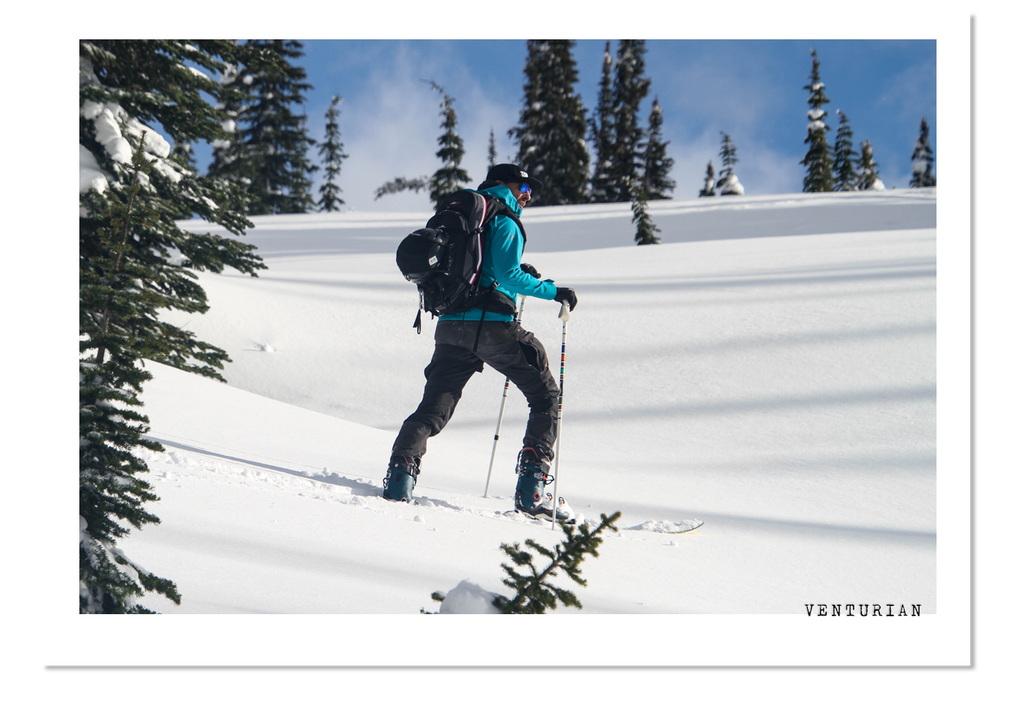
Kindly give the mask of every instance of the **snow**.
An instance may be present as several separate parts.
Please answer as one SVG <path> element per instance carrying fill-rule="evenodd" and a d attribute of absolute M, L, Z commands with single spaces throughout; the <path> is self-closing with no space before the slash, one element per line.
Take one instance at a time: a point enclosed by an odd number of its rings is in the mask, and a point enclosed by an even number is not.
<path fill-rule="evenodd" d="M 725 178 L 720 191 L 721 195 L 744 195 L 745 191 L 735 174 L 730 173 Z"/>
<path fill-rule="evenodd" d="M 120 125 L 115 116 L 118 112 L 123 113 L 123 109 L 115 104 L 101 105 L 91 101 L 85 101 L 81 109 L 82 116 L 94 121 L 97 141 L 103 146 L 112 159 L 121 163 L 130 163 L 132 151 L 129 143 L 122 135 Z"/>
<path fill-rule="evenodd" d="M 84 101 L 80 111 L 81 116 L 93 121 L 97 140 L 113 160 L 122 164 L 130 164 L 133 148 L 124 135 L 126 133 L 136 138 L 146 135 L 145 153 L 158 158 L 150 161 L 153 168 L 175 183 L 181 181 L 182 173 L 166 161 L 171 151 L 170 143 L 161 135 L 126 113 L 123 108 L 115 103 L 100 104 L 93 101 Z M 93 188 L 101 192 L 109 187 L 109 183 L 93 155 L 84 146 L 80 145 L 80 194 Z M 141 174 L 140 183 L 148 184 L 148 176 Z"/>
<path fill-rule="evenodd" d="M 485 590 L 478 585 L 467 580 L 462 580 L 454 589 L 447 593 L 438 611 L 441 614 L 500 614 L 499 610 L 492 603 L 499 594 Z"/>
<path fill-rule="evenodd" d="M 637 626 L 635 652 L 559 654 L 561 663 L 781 663 L 920 662 L 930 650 L 900 628 L 867 650 L 844 627 L 825 635 L 806 615 L 808 604 L 920 605 L 921 621 L 938 619 L 935 189 L 837 194 L 797 194 L 650 202 L 663 245 L 635 247 L 629 203 L 526 209 L 527 261 L 581 297 L 567 329 L 564 416 L 558 490 L 587 521 L 622 510 L 619 528 L 583 566 L 586 588 L 565 580 L 584 606 L 571 631 L 583 645 L 601 637 L 600 617 L 658 615 L 660 627 Z M 448 428 L 431 441 L 411 506 L 381 499 L 381 481 L 397 428 L 418 402 L 433 343 L 429 318 L 420 337 L 412 329 L 418 297 L 393 264 L 397 241 L 424 222 L 429 213 L 346 213 L 257 217 L 246 240 L 257 245 L 269 268 L 255 278 L 233 272 L 199 275 L 212 307 L 206 315 L 167 317 L 231 354 L 226 385 L 156 364 L 141 396 L 163 454 L 144 452 L 160 502 L 150 505 L 162 522 L 133 532 L 118 545 L 134 562 L 175 581 L 183 597 L 180 607 L 155 596 L 141 600 L 149 608 L 180 615 L 406 616 L 461 635 L 442 649 L 411 650 L 401 663 L 541 664 L 516 629 L 480 650 L 474 622 L 443 626 L 418 612 L 490 612 L 488 593 L 504 593 L 501 545 L 531 538 L 552 548 L 563 536 L 548 523 L 511 514 L 515 459 L 528 410 L 515 388 L 509 394 L 489 494 L 482 497 L 504 379 L 489 369 L 472 379 Z M 391 621 L 339 640 L 301 618 L 283 661 L 308 664 L 389 662 Z M 248 643 L 244 629 L 163 657 L 174 662 L 282 663 L 279 647 Z M 786 619 L 784 634 L 758 621 L 742 643 L 723 643 L 696 623 L 664 620 L 702 616 L 724 620 L 746 614 Z M 555 303 L 528 299 L 523 319 L 557 362 L 561 330 Z M 430 638 L 402 617 L 403 641 Z M 429 598 L 436 590 L 449 595 L 441 606 Z M 189 220 L 187 229 L 218 230 Z M 151 663 L 152 653 L 128 657 Z"/>
<path fill-rule="evenodd" d="M 85 193 L 92 189 L 102 193 L 110 186 L 106 176 L 99 165 L 91 151 L 84 146 L 80 144 L 80 193 Z"/>

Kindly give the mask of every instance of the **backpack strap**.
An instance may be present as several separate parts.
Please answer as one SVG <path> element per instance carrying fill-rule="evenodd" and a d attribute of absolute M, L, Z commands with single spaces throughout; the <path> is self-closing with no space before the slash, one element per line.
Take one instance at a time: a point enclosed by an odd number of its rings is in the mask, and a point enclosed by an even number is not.
<path fill-rule="evenodd" d="M 479 340 L 482 330 L 485 317 L 491 302 L 491 296 L 495 292 L 497 284 L 495 281 L 486 291 L 483 297 L 484 304 L 481 310 L 481 315 L 472 350 L 474 354 L 477 352 Z"/>
<path fill-rule="evenodd" d="M 503 201 L 497 198 L 491 197 L 494 201 L 491 205 L 494 211 L 494 215 L 505 215 L 515 222 L 523 236 L 524 242 L 524 246 L 527 239 L 527 235 L 524 227 L 518 216 L 514 214 L 510 207 Z"/>
<path fill-rule="evenodd" d="M 502 200 L 492 196 L 485 196 L 490 214 L 485 221 L 488 225 L 497 215 L 505 215 L 515 222 L 523 236 L 524 246 L 527 238 L 525 229 L 520 219 L 514 214 L 509 206 Z M 481 315 L 474 342 L 472 352 L 476 353 L 485 316 L 493 302 L 492 298 L 496 293 L 497 282 L 493 282 L 483 293 L 478 300 L 482 302 Z"/>

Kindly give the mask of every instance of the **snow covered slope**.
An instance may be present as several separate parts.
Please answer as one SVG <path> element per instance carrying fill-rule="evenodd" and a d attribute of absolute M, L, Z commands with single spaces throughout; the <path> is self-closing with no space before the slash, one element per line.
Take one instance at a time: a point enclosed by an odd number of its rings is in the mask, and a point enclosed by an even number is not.
<path fill-rule="evenodd" d="M 621 510 L 620 533 L 606 539 L 600 556 L 583 564 L 588 587 L 572 586 L 589 614 L 799 615 L 807 623 L 807 604 L 892 605 L 927 616 L 936 613 L 936 243 L 934 190 L 907 192 L 716 199 L 651 204 L 664 244 L 636 248 L 627 205 L 563 207 L 527 210 L 527 261 L 581 297 L 567 330 L 565 401 L 559 492 L 587 519 Z M 255 278 L 232 273 L 200 277 L 212 305 L 207 315 L 176 319 L 232 356 L 224 385 L 157 365 L 143 396 L 153 431 L 169 452 L 147 457 L 161 501 L 152 507 L 163 523 L 133 532 L 121 547 L 148 569 L 175 580 L 183 596 L 181 607 L 151 597 L 144 605 L 168 613 L 411 614 L 438 609 L 429 596 L 468 581 L 487 591 L 503 593 L 500 544 L 531 538 L 553 546 L 561 536 L 546 523 L 510 517 L 514 464 L 527 412 L 522 395 L 511 391 L 489 495 L 482 497 L 504 379 L 489 369 L 471 380 L 450 427 L 431 442 L 412 506 L 387 503 L 378 495 L 394 433 L 419 400 L 434 325 L 415 335 L 416 294 L 394 266 L 393 249 L 428 214 L 348 214 L 260 217 L 246 239 L 257 244 L 270 269 Z M 561 332 L 556 303 L 528 299 L 523 318 L 557 360 Z M 691 534 L 669 535 L 661 527 L 706 522 Z"/>

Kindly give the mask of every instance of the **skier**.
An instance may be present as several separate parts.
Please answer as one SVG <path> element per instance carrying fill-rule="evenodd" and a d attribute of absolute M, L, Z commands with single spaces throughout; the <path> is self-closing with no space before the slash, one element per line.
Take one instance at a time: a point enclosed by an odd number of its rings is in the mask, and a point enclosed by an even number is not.
<path fill-rule="evenodd" d="M 484 362 L 512 381 L 526 397 L 530 410 L 523 446 L 518 457 L 515 509 L 531 515 L 551 515 L 553 502 L 544 502 L 544 486 L 553 479 L 548 473 L 555 443 L 559 387 L 549 367 L 547 353 L 535 336 L 521 327 L 513 315 L 517 294 L 566 303 L 572 311 L 578 300 L 572 288 L 556 287 L 551 280 L 541 280 L 536 268 L 521 262 L 525 238 L 513 218 L 498 214 L 486 228 L 481 287 L 496 284 L 491 301 L 468 312 L 441 316 L 436 326 L 434 355 L 424 371 L 426 381 L 421 404 L 404 422 L 393 445 L 383 496 L 390 500 L 410 502 L 428 439 L 438 434 L 450 420 L 464 388 L 473 374 L 483 371 Z M 542 183 L 514 164 L 500 164 L 492 167 L 476 190 L 504 201 L 517 217 Z"/>

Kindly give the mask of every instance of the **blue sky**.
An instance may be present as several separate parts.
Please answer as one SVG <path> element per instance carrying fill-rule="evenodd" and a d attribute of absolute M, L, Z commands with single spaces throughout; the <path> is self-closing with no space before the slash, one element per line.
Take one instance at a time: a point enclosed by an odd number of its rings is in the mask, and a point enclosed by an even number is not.
<path fill-rule="evenodd" d="M 941 157 L 939 131 L 936 121 L 936 42 L 931 40 L 649 40 L 645 74 L 652 79 L 650 95 L 641 108 L 645 124 L 653 96 L 658 95 L 665 117 L 664 131 L 675 165 L 672 175 L 677 182 L 676 199 L 693 199 L 701 187 L 708 160 L 719 170 L 721 130 L 731 135 L 740 161 L 735 170 L 748 195 L 799 192 L 803 186 L 807 103 L 812 47 L 817 51 L 829 103 L 830 142 L 838 126 L 837 108 L 849 117 L 856 144 L 870 139 L 886 187 L 908 188 L 912 152 L 923 116 L 928 120 L 938 173 Z M 432 174 L 440 164 L 435 156 L 440 128 L 439 95 L 420 79 L 437 81 L 454 99 L 466 152 L 463 164 L 475 184 L 484 178 L 489 132 L 494 129 L 500 161 L 516 154 L 506 132 L 517 123 L 522 98 L 526 40 L 301 40 L 306 54 L 300 61 L 312 86 L 305 106 L 310 137 L 322 139 L 325 114 L 333 95 L 344 97 L 339 125 L 348 158 L 343 164 L 340 184 L 347 207 L 368 211 L 425 210 L 430 206 L 427 194 L 398 194 L 373 201 L 373 189 L 393 177 Z M 605 40 L 579 40 L 573 51 L 580 77 L 576 87 L 589 112 L 596 102 Z"/>

